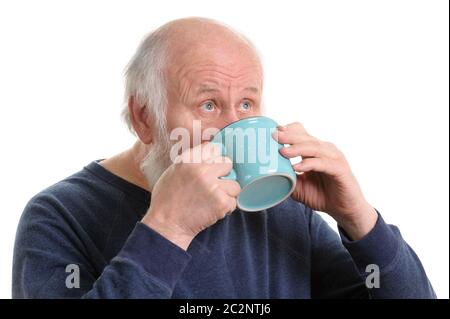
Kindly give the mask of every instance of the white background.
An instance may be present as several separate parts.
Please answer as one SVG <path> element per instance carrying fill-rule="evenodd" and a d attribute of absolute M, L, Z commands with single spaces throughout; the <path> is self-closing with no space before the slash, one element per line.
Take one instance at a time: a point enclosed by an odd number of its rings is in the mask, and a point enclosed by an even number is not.
<path fill-rule="evenodd" d="M 253 40 L 262 53 L 266 74 L 265 97 L 269 115 L 281 123 L 299 120 L 312 135 L 333 142 L 344 151 L 368 199 L 383 215 L 386 221 L 398 225 L 404 237 L 419 255 L 439 298 L 449 298 L 449 230 L 448 226 L 449 204 L 449 90 L 448 1 L 251 1 L 1 1 L 0 6 L 0 137 L 1 141 L 0 190 L 0 297 L 10 298 L 13 243 L 18 220 L 27 201 L 40 190 L 77 171 L 92 160 L 111 156 L 130 146 L 134 141 L 119 118 L 123 92 L 122 71 L 145 33 L 172 19 L 194 15 L 219 19 L 245 33 Z"/>

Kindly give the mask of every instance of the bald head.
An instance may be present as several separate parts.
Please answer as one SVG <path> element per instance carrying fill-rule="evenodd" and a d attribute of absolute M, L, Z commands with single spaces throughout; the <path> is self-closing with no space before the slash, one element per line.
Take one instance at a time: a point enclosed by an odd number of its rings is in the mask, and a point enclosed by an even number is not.
<path fill-rule="evenodd" d="M 254 55 L 253 58 L 258 59 L 256 51 L 250 41 L 241 34 L 222 23 L 210 19 L 202 18 L 187 18 L 172 21 L 162 26 L 159 30 L 167 38 L 171 53 L 175 55 L 205 48 L 213 48 L 225 50 L 227 49 L 242 50 Z"/>
<path fill-rule="evenodd" d="M 207 18 L 186 18 L 168 22 L 147 36 L 141 44 L 126 71 L 127 88 L 126 93 L 126 99 L 127 105 L 131 97 L 140 104 L 147 106 L 153 115 L 155 126 L 166 132 L 168 107 L 174 110 L 176 104 L 186 105 L 194 100 L 193 94 L 204 89 L 217 92 L 221 88 L 223 94 L 235 94 L 239 86 L 245 86 L 260 94 L 262 90 L 262 83 L 263 75 L 261 63 L 256 50 L 249 40 L 244 35 L 221 23 Z M 124 110 L 123 114 L 131 129 L 128 106 Z"/>

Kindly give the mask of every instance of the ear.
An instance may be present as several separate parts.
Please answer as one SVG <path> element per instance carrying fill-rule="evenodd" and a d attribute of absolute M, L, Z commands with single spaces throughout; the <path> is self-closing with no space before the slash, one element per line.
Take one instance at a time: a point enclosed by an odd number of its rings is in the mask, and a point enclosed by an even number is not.
<path fill-rule="evenodd" d="M 128 102 L 128 108 L 130 116 L 130 120 L 135 131 L 139 139 L 145 144 L 151 144 L 153 137 L 153 119 L 151 115 L 146 106 L 141 105 L 137 102 L 133 96 L 130 96 Z"/>

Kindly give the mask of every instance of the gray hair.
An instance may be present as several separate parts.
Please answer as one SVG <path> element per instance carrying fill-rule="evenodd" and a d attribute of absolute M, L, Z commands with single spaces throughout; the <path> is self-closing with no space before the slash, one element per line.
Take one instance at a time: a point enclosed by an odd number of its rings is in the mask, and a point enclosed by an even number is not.
<path fill-rule="evenodd" d="M 142 40 L 136 52 L 126 67 L 125 74 L 125 87 L 124 106 L 122 112 L 122 117 L 126 123 L 130 131 L 135 134 L 131 121 L 128 106 L 129 98 L 133 97 L 136 102 L 143 107 L 146 107 L 156 122 L 158 133 L 164 133 L 166 124 L 165 117 L 165 107 L 167 103 L 166 81 L 164 75 L 165 60 L 168 42 L 161 29 L 158 29 L 150 33 Z"/>
<path fill-rule="evenodd" d="M 164 71 L 168 54 L 170 35 L 166 24 L 145 36 L 138 47 L 137 50 L 125 69 L 125 86 L 124 105 L 121 114 L 131 133 L 135 134 L 131 121 L 128 106 L 129 98 L 133 97 L 136 102 L 143 107 L 147 107 L 148 111 L 155 121 L 157 134 L 161 137 L 167 134 L 166 129 L 166 118 L 167 96 L 166 80 Z M 232 32 L 239 38 L 246 42 L 260 60 L 261 58 L 259 52 L 253 44 L 245 35 L 222 23 L 214 20 L 201 18 L 196 19 L 206 20 L 224 27 Z"/>

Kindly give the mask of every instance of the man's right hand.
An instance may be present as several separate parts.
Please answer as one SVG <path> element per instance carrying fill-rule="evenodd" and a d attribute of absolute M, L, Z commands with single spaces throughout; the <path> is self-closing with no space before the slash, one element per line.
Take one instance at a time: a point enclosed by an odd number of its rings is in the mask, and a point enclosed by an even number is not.
<path fill-rule="evenodd" d="M 218 178 L 228 174 L 232 167 L 231 159 L 220 155 L 220 147 L 211 143 L 205 143 L 188 150 L 179 156 L 175 161 L 161 176 L 153 188 L 151 198 L 151 204 L 142 222 L 181 248 L 186 250 L 194 237 L 204 229 L 214 224 L 236 208 L 236 198 L 240 191 L 240 186 L 236 181 Z"/>

